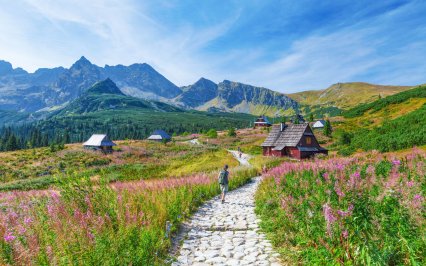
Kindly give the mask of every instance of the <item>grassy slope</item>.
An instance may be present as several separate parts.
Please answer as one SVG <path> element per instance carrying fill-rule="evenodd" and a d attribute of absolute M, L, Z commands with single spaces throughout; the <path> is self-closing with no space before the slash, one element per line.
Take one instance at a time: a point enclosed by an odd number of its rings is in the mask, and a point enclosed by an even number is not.
<path fill-rule="evenodd" d="M 17 189 L 21 190 L 38 189 L 43 189 L 71 175 L 82 176 L 99 176 L 108 181 L 123 181 L 185 176 L 197 173 L 210 172 L 218 169 L 227 163 L 232 167 L 239 164 L 225 151 L 217 147 L 196 147 L 181 143 L 170 143 L 166 145 L 159 143 L 144 141 L 117 141 L 119 151 L 106 155 L 95 152 L 83 150 L 80 143 L 67 145 L 65 150 L 52 152 L 47 148 L 41 148 L 11 152 L 0 152 L 0 172 L 2 177 L 0 181 L 0 190 L 6 190 Z"/>
<path fill-rule="evenodd" d="M 362 103 L 371 102 L 378 99 L 379 96 L 384 97 L 413 88 L 410 86 L 391 86 L 377 85 L 359 82 L 354 82 L 350 83 L 338 83 L 333 85 L 326 89 L 322 90 L 300 92 L 287 95 L 303 105 L 314 106 L 312 105 L 329 106 L 334 106 L 343 109 L 347 109 Z"/>

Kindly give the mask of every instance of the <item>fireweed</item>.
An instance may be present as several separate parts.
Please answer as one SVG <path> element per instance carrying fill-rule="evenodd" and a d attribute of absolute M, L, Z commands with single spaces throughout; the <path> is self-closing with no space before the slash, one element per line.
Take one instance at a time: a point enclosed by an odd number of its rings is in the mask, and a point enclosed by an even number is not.
<path fill-rule="evenodd" d="M 95 184 L 90 178 L 82 179 L 77 178 L 74 182 L 64 183 L 60 189 L 40 192 L 10 192 L 0 194 L 0 258 L 1 264 L 24 265 L 100 265 L 157 265 L 162 264 L 171 241 L 165 237 L 166 220 L 172 223 L 172 233 L 176 231 L 177 227 L 182 220 L 186 218 L 204 201 L 219 193 L 216 175 L 198 174 L 193 176 L 155 180 L 145 180 L 126 183 L 102 184 L 98 179 Z M 253 169 L 241 168 L 234 169 L 230 181 L 230 188 L 233 189 L 249 181 L 256 173 Z"/>
<path fill-rule="evenodd" d="M 376 152 L 360 154 L 350 158 L 337 158 L 284 163 L 268 172 L 260 186 L 256 196 L 256 211 L 262 218 L 261 226 L 281 253 L 284 261 L 290 264 L 377 264 L 381 265 L 418 264 L 426 264 L 425 209 L 425 153 L 414 148 L 412 152 L 401 159 L 397 154 L 385 155 Z"/>

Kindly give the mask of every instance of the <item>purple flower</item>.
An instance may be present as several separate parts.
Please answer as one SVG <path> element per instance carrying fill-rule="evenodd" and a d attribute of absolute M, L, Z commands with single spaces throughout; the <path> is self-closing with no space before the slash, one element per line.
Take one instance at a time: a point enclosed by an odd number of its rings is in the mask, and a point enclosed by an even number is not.
<path fill-rule="evenodd" d="M 406 183 L 407 187 L 413 187 L 415 183 L 413 182 L 415 181 L 409 181 Z"/>
<path fill-rule="evenodd" d="M 9 232 L 7 232 L 4 236 L 4 240 L 9 243 L 10 242 L 11 242 L 17 238 L 11 234 L 13 233 Z"/>
<path fill-rule="evenodd" d="M 393 160 L 392 163 L 394 166 L 399 166 L 401 164 L 400 160 Z"/>
<path fill-rule="evenodd" d="M 334 216 L 333 211 L 329 204 L 327 203 L 323 205 L 323 214 L 326 221 L 327 228 L 327 232 L 330 237 L 332 236 L 332 234 L 331 227 L 334 222 L 337 221 L 337 218 Z"/>
<path fill-rule="evenodd" d="M 343 238 L 347 239 L 348 237 L 348 232 L 349 231 L 346 230 L 342 231 L 342 234 Z"/>
<path fill-rule="evenodd" d="M 323 176 L 327 181 L 329 177 L 329 175 L 326 171 L 324 174 L 323 172 Z"/>
<path fill-rule="evenodd" d="M 414 195 L 413 199 L 417 201 L 422 201 L 423 200 L 423 196 L 419 194 L 415 194 L 417 195 Z"/>
<path fill-rule="evenodd" d="M 33 221 L 31 217 L 26 217 L 25 219 L 24 217 L 24 222 L 25 224 L 29 224 Z"/>

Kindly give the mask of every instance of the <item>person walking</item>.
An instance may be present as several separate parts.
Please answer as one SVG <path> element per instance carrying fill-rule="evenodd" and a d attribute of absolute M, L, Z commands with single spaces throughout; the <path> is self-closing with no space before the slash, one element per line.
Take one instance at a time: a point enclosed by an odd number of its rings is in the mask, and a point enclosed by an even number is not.
<path fill-rule="evenodd" d="M 225 197 L 227 192 L 228 192 L 229 174 L 228 169 L 228 165 L 225 165 L 223 169 L 223 170 L 220 171 L 218 178 L 219 183 L 221 191 L 221 199 L 222 205 L 225 201 Z"/>

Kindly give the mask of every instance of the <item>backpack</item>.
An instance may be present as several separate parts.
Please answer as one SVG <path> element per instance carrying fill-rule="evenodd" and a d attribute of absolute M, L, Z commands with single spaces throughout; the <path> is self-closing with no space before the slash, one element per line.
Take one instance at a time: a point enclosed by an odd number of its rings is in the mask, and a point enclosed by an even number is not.
<path fill-rule="evenodd" d="M 228 178 L 228 172 L 223 170 L 220 172 L 219 179 L 218 177 L 219 184 L 223 185 L 228 183 L 227 176 Z"/>

